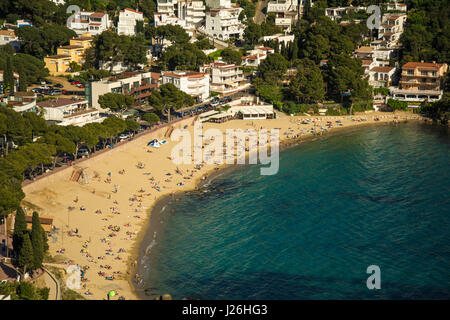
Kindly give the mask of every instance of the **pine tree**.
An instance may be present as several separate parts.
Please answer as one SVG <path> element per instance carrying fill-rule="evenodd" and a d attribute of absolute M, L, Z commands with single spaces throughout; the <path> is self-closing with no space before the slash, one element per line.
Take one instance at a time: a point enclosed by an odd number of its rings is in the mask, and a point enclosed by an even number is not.
<path fill-rule="evenodd" d="M 41 228 L 42 233 L 43 245 L 44 254 L 49 251 L 48 239 L 47 234 L 43 228 Z"/>
<path fill-rule="evenodd" d="M 298 52 L 299 54 L 298 46 L 298 42 L 296 38 L 293 43 L 292 53 L 291 60 L 294 60 L 298 58 Z"/>
<path fill-rule="evenodd" d="M 23 68 L 21 64 L 19 64 L 18 68 L 17 66 L 17 71 L 19 75 L 19 86 L 18 90 L 21 92 L 26 92 L 27 90 L 27 83 L 24 76 Z"/>
<path fill-rule="evenodd" d="M 7 93 L 7 91 L 11 92 L 12 95 L 14 92 L 14 76 L 12 66 L 12 61 L 11 56 L 8 56 L 6 60 L 6 66 L 4 74 L 4 93 Z"/>
<path fill-rule="evenodd" d="M 280 52 L 282 56 L 286 58 L 286 47 L 285 42 L 282 42 L 281 48 Z"/>
<path fill-rule="evenodd" d="M 25 232 L 23 238 L 23 244 L 21 249 L 20 250 L 18 258 L 18 264 L 19 268 L 21 268 L 24 274 L 27 272 L 27 268 L 32 267 L 33 265 L 34 260 L 33 255 L 33 247 L 28 232 Z"/>
<path fill-rule="evenodd" d="M 19 254 L 23 240 L 23 236 L 27 229 L 27 226 L 25 213 L 21 207 L 19 207 L 16 211 L 14 227 L 13 240 L 13 247 L 17 254 L 18 252 Z"/>
<path fill-rule="evenodd" d="M 43 229 L 41 225 L 38 213 L 34 211 L 32 219 L 32 225 L 31 238 L 33 250 L 33 269 L 41 268 L 44 254 L 43 235 L 42 231 Z"/>

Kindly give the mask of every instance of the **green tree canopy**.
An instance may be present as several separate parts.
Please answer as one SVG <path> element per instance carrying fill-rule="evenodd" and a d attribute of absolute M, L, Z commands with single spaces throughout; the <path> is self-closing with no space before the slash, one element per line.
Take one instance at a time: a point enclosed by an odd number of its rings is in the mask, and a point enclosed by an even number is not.
<path fill-rule="evenodd" d="M 280 53 L 275 53 L 273 54 L 269 54 L 266 59 L 262 62 L 259 67 L 259 71 L 261 75 L 264 80 L 270 83 L 277 83 L 283 76 L 287 72 L 288 62 Z"/>
<path fill-rule="evenodd" d="M 43 234 L 44 232 L 40 222 L 39 216 L 37 212 L 33 212 L 32 219 L 32 223 L 31 238 L 33 250 L 33 269 L 41 268 L 44 256 L 44 243 Z"/>
<path fill-rule="evenodd" d="M 291 80 L 289 88 L 290 95 L 298 102 L 305 103 L 309 103 L 316 102 L 320 100 L 324 99 L 324 93 L 323 80 L 322 76 L 321 71 L 317 65 L 311 60 L 303 59 L 296 62 L 297 71 L 297 75 Z"/>
<path fill-rule="evenodd" d="M 241 60 L 242 55 L 240 51 L 234 50 L 230 48 L 226 48 L 222 51 L 221 56 L 222 58 L 225 62 L 230 63 L 237 65 L 241 65 L 242 59 Z"/>
<path fill-rule="evenodd" d="M 112 111 L 116 112 L 120 112 L 122 113 L 132 106 L 134 103 L 134 99 L 132 96 L 116 93 L 107 93 L 105 94 L 100 96 L 98 100 L 98 102 L 103 109 L 109 109 Z"/>
<path fill-rule="evenodd" d="M 168 114 L 171 109 L 177 110 L 183 107 L 194 105 L 194 101 L 193 97 L 180 90 L 171 83 L 167 83 L 160 86 L 157 90 L 153 91 L 153 94 L 149 98 L 149 104 L 153 107 L 159 111 L 164 114 Z"/>
<path fill-rule="evenodd" d="M 30 237 L 28 232 L 25 232 L 23 236 L 23 243 L 20 249 L 17 262 L 19 267 L 23 272 L 24 273 L 26 273 L 28 269 L 33 267 L 34 260 L 33 253 L 33 247 L 31 242 Z"/>
<path fill-rule="evenodd" d="M 160 121 L 160 119 L 158 115 L 154 113 L 146 113 L 140 118 L 145 121 L 149 123 L 151 125 L 155 124 Z"/>

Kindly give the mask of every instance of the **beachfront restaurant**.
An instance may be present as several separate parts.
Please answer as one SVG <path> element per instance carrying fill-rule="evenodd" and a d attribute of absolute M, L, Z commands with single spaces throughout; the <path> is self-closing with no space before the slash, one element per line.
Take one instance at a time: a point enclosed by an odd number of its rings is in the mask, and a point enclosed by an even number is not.
<path fill-rule="evenodd" d="M 264 105 L 260 106 L 256 105 L 254 106 L 250 106 L 236 107 L 234 108 L 238 108 L 237 113 L 237 118 L 245 120 L 252 120 L 269 119 L 273 119 L 275 118 L 275 114 L 273 110 L 273 106 L 271 105 Z"/>
<path fill-rule="evenodd" d="M 208 120 L 211 122 L 218 123 L 222 123 L 230 120 L 236 118 L 236 114 L 232 113 L 224 112 L 226 113 L 220 113 L 210 116 Z"/>
<path fill-rule="evenodd" d="M 273 119 L 275 118 L 275 114 L 272 105 L 249 105 L 242 104 L 238 105 L 235 105 L 225 111 L 212 110 L 201 114 L 200 118 L 201 122 L 207 122 L 222 123 L 234 119 L 250 120 Z"/>

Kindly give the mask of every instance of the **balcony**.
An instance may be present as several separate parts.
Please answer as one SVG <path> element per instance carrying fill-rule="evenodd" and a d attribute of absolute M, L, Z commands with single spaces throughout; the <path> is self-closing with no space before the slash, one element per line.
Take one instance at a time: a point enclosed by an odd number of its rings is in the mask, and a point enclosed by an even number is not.
<path fill-rule="evenodd" d="M 439 76 L 437 74 L 433 75 L 431 73 L 423 74 L 419 73 L 409 74 L 407 72 L 403 72 L 401 73 L 402 77 L 413 77 L 430 78 L 439 78 Z"/>

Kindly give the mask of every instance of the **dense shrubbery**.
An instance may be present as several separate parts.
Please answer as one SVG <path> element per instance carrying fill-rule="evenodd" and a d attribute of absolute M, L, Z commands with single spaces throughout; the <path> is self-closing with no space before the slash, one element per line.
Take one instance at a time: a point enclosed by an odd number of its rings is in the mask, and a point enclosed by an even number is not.
<path fill-rule="evenodd" d="M 11 283 L 10 281 L 6 283 L 0 284 L 0 295 L 10 295 L 12 300 L 48 300 L 49 294 L 49 288 L 39 288 L 35 286 L 29 282 L 22 282 L 18 283 L 18 282 Z"/>

